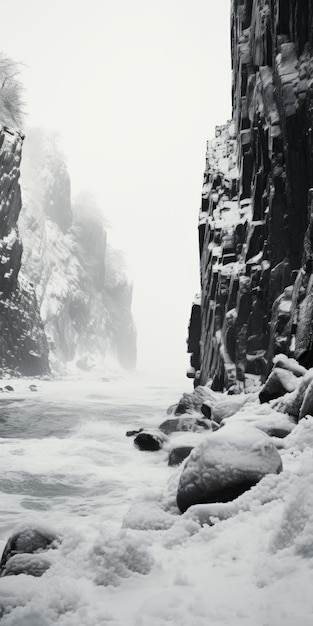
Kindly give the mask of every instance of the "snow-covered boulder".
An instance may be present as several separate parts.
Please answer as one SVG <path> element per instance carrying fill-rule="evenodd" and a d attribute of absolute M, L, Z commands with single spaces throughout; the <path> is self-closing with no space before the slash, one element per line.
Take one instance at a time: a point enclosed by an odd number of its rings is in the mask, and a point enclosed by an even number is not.
<path fill-rule="evenodd" d="M 282 396 L 287 393 L 294 391 L 298 387 L 299 383 L 299 378 L 291 371 L 287 369 L 279 367 L 275 367 L 271 372 L 262 389 L 259 395 L 260 402 L 264 403 Z"/>
<path fill-rule="evenodd" d="M 160 430 L 167 435 L 179 431 L 186 431 L 199 432 L 210 429 L 210 422 L 206 420 L 195 417 L 189 416 L 183 416 L 185 417 L 168 419 L 161 423 L 159 427 Z"/>
<path fill-rule="evenodd" d="M 143 430 L 135 437 L 134 442 L 135 446 L 144 451 L 156 451 L 162 448 L 164 443 L 168 441 L 167 436 L 159 430 L 155 429 L 156 430 Z"/>
<path fill-rule="evenodd" d="M 207 435 L 204 441 L 191 452 L 180 477 L 177 494 L 177 505 L 181 512 L 185 512 L 191 505 L 206 503 L 231 501 L 253 486 L 268 473 L 279 473 L 282 469 L 282 463 L 280 455 L 271 440 L 265 433 L 245 424 L 228 424 L 223 428 Z"/>
<path fill-rule="evenodd" d="M 56 547 L 57 537 L 52 531 L 41 528 L 24 527 L 18 530 L 8 539 L 3 552 L 0 564 L 0 576 L 15 575 L 22 573 L 30 575 L 39 576 L 47 570 L 50 564 L 46 557 L 42 557 L 42 553 L 47 551 L 48 549 Z"/>
<path fill-rule="evenodd" d="M 208 402 L 215 403 L 218 399 L 222 397 L 222 393 L 217 393 L 211 390 L 210 387 L 204 386 L 199 386 L 191 393 L 184 393 L 177 404 L 172 406 L 168 408 L 168 413 L 173 413 L 176 415 L 182 415 L 186 413 L 201 412 L 201 407 L 204 402 Z"/>
<path fill-rule="evenodd" d="M 273 366 L 277 368 L 282 368 L 291 371 L 294 375 L 299 377 L 303 376 L 307 373 L 307 369 L 298 363 L 296 359 L 288 357 L 284 354 L 276 354 L 273 359 Z"/>
<path fill-rule="evenodd" d="M 292 392 L 287 394 L 282 398 L 271 404 L 278 412 L 287 413 L 295 418 L 299 418 L 300 414 L 300 410 L 303 403 L 306 391 L 310 384 L 313 380 L 313 368 L 310 368 L 306 373 L 300 380 L 297 388 Z M 302 409 L 301 416 L 303 417 L 304 414 Z"/>
<path fill-rule="evenodd" d="M 218 399 L 213 401 L 209 400 L 203 403 L 201 410 L 204 415 L 211 418 L 214 422 L 221 423 L 221 421 L 228 418 L 238 412 L 244 406 L 256 400 L 257 395 L 253 393 L 251 394 L 230 395 L 222 394 L 224 395 L 219 394 Z"/>
<path fill-rule="evenodd" d="M 50 561 L 41 554 L 17 554 L 8 559 L 2 571 L 1 576 L 9 576 L 21 574 L 38 577 L 44 574 L 45 572 L 51 565 Z"/>
<path fill-rule="evenodd" d="M 296 425 L 295 419 L 288 414 L 284 414 L 273 409 L 268 403 L 253 407 L 245 408 L 227 419 L 222 421 L 220 426 L 224 426 L 231 423 L 246 423 L 261 430 L 271 437 L 282 438 L 287 437 Z"/>

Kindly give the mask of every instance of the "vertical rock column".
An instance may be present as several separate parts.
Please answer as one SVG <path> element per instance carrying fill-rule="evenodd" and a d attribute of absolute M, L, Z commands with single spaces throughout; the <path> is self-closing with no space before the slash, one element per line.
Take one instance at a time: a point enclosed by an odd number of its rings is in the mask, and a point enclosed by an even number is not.
<path fill-rule="evenodd" d="M 312 292 L 311 239 L 308 212 L 308 193 L 313 184 L 313 148 L 312 144 L 313 112 L 313 10 L 310 2 L 299 0 L 233 0 L 231 20 L 233 87 L 233 123 L 217 128 L 215 140 L 209 142 L 200 219 L 201 286 L 201 333 L 199 343 L 200 365 L 195 384 L 211 382 L 213 389 L 247 389 L 255 377 L 265 378 L 274 354 L 280 352 L 295 356 L 308 365 L 313 365 L 313 344 L 310 339 L 313 333 Z M 230 182 L 230 156 L 233 149 L 236 153 L 237 171 Z"/>

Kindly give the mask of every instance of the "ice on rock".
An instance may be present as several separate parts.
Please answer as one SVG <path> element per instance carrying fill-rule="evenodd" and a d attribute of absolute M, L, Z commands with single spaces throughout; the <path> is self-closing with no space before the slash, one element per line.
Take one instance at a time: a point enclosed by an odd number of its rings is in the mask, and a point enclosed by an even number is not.
<path fill-rule="evenodd" d="M 282 469 L 282 463 L 280 455 L 269 437 L 264 433 L 246 424 L 228 424 L 217 432 L 207 435 L 205 441 L 196 447 L 190 454 L 180 477 L 177 494 L 177 502 L 179 509 L 184 513 L 191 505 L 214 502 L 227 502 L 233 500 L 260 480 L 268 473 L 279 473 Z"/>

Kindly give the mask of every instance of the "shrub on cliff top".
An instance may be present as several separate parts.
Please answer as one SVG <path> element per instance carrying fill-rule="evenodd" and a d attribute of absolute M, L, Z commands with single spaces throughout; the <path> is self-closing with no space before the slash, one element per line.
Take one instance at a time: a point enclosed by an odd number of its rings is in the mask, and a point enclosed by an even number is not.
<path fill-rule="evenodd" d="M 20 65 L 0 51 L 0 123 L 11 126 L 21 126 L 23 118 L 23 102 L 22 98 L 23 88 L 20 79 Z"/>

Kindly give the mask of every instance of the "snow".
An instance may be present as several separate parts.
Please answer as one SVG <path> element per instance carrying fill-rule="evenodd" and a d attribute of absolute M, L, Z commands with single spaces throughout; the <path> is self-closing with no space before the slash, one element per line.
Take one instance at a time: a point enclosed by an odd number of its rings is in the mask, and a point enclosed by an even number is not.
<path fill-rule="evenodd" d="M 203 498 L 207 501 L 215 497 L 219 498 L 219 494 L 228 487 L 232 489 L 245 482 L 255 483 L 268 473 L 278 473 L 282 467 L 280 456 L 271 440 L 266 434 L 255 428 L 242 422 L 227 422 L 226 426 L 215 432 L 208 434 L 202 443 L 192 450 L 187 460 L 181 476 L 178 491 L 178 501 L 179 507 L 183 512 L 191 505 L 203 502 Z"/>
<path fill-rule="evenodd" d="M 156 428 L 165 418 L 165 411 L 182 389 L 157 386 L 154 382 L 143 386 L 134 378 L 102 383 L 91 375 L 76 382 L 69 379 L 62 381 L 23 380 L 11 381 L 15 391 L 4 394 L 9 403 L 2 407 L 3 419 L 12 410 L 12 435 L 1 438 L 0 473 L 1 503 L 0 534 L 2 548 L 16 525 L 48 525 L 61 536 L 60 547 L 40 555 L 51 562 L 50 568 L 39 578 L 22 574 L 0 578 L 0 605 L 5 611 L 0 619 L 3 626 L 205 626 L 311 626 L 313 610 L 311 587 L 313 548 L 313 508 L 312 481 L 313 416 L 302 419 L 282 442 L 283 472 L 267 475 L 251 489 L 232 502 L 196 505 L 180 516 L 176 504 L 176 491 L 183 467 L 167 467 L 168 449 L 146 454 L 137 450 L 124 432 L 130 427 Z M 171 438 L 172 446 L 190 439 L 196 444 L 209 438 L 244 440 L 249 450 L 256 440 L 258 451 L 262 456 L 269 438 L 245 423 L 289 418 L 269 405 L 260 405 L 254 396 L 227 420 L 227 424 L 217 433 L 175 433 Z M 55 434 L 42 436 L 39 430 L 50 426 Z M 67 426 L 68 410 L 79 419 Z M 51 487 L 50 496 L 36 487 L 43 484 Z M 31 436 L 21 435 L 27 418 Z M 68 489 L 63 494 L 56 491 L 57 481 Z M 216 402 L 232 398 L 211 393 Z M 5 480 L 11 479 L 12 490 L 5 490 Z M 31 383 L 36 383 L 38 393 L 28 391 Z M 36 412 L 44 400 L 47 409 Z M 36 492 L 29 492 L 32 480 Z M 58 433 L 64 426 L 64 437 Z M 160 398 L 165 402 L 161 411 Z"/>

